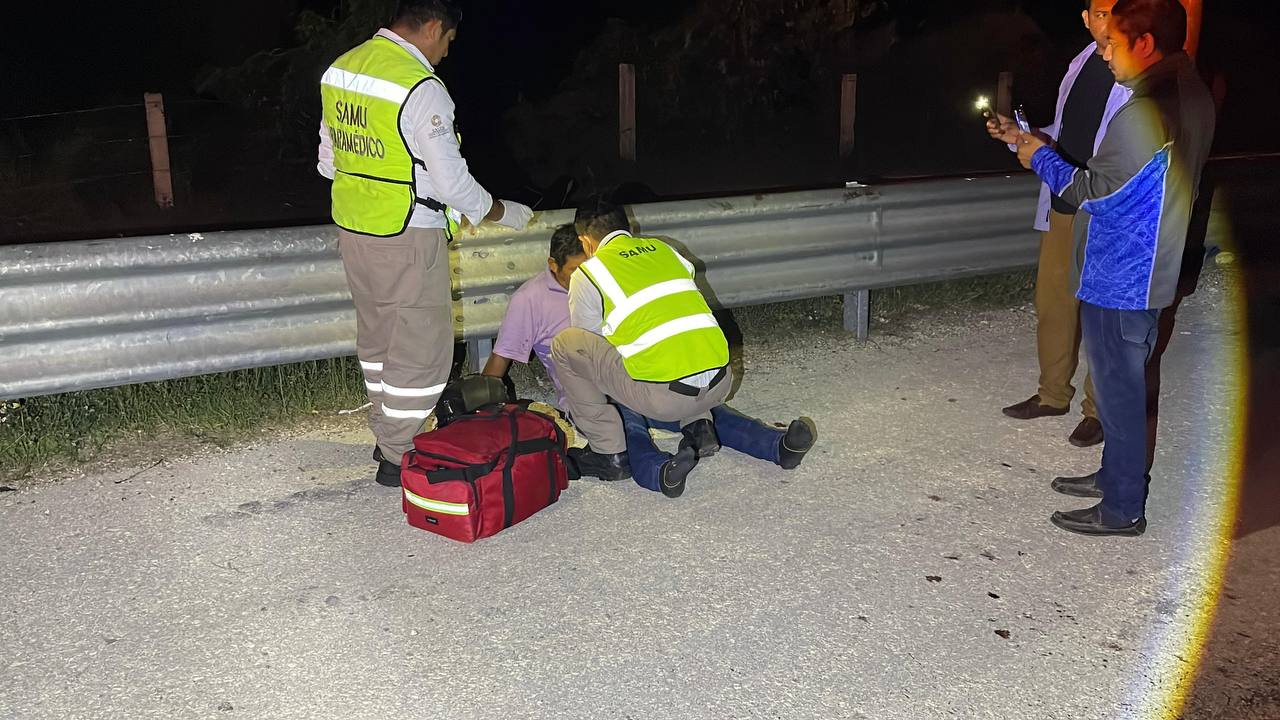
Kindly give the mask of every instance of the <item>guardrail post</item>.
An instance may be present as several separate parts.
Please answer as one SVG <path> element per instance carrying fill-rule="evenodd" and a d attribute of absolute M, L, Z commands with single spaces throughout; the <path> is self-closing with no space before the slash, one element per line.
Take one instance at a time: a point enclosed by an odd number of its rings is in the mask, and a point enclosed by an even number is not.
<path fill-rule="evenodd" d="M 841 91 L 839 155 L 842 159 L 849 157 L 852 153 L 854 146 L 857 91 L 857 74 L 846 74 L 842 76 Z"/>
<path fill-rule="evenodd" d="M 844 326 L 847 331 L 854 332 L 858 340 L 866 340 L 869 335 L 869 323 L 870 297 L 869 290 L 863 289 L 844 294 Z"/>
<path fill-rule="evenodd" d="M 619 127 L 620 157 L 626 161 L 635 161 L 637 157 L 636 142 L 636 82 L 634 65 L 628 64 L 619 64 Z"/>
<path fill-rule="evenodd" d="M 162 94 L 158 93 L 144 93 L 144 102 L 146 113 L 155 198 L 157 205 L 162 208 L 172 207 L 174 203 L 172 180 L 166 122 Z"/>
<path fill-rule="evenodd" d="M 467 341 L 467 354 L 473 372 L 480 373 L 483 369 L 493 349 L 494 341 L 492 338 L 481 338 Z"/>
<path fill-rule="evenodd" d="M 1006 117 L 1012 117 L 1013 113 L 1013 107 L 1012 90 L 1014 82 L 1014 76 L 1012 72 L 1007 71 L 999 73 L 996 101 L 996 111 L 1000 114 Z"/>

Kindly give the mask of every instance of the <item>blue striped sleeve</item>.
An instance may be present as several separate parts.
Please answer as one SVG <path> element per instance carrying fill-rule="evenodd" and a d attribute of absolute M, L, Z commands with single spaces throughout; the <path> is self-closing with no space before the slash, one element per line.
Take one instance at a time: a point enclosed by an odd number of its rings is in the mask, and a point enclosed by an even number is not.
<path fill-rule="evenodd" d="M 1045 146 L 1036 151 L 1031 160 L 1032 169 L 1046 184 L 1054 195 L 1060 195 L 1071 183 L 1078 169 L 1065 160 L 1052 148 Z"/>

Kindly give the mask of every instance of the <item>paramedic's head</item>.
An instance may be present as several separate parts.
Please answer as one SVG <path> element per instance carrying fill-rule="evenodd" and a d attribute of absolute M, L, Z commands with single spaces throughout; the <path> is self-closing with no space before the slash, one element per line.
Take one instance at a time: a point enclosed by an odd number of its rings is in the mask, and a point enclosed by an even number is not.
<path fill-rule="evenodd" d="M 631 232 L 631 227 L 624 208 L 611 202 L 603 197 L 593 197 L 577 209 L 574 222 L 575 229 L 589 258 L 594 255 L 601 241 L 611 233 L 618 231 Z"/>
<path fill-rule="evenodd" d="M 562 288 L 568 289 L 571 276 L 581 263 L 587 259 L 585 252 L 577 232 L 572 224 L 566 224 L 557 228 L 552 236 L 548 261 L 548 268 Z"/>
<path fill-rule="evenodd" d="M 1182 50 L 1187 34 L 1187 17 L 1185 9 L 1179 0 L 1118 0 L 1113 7 L 1111 19 L 1108 25 L 1108 45 L 1104 54 L 1118 82 L 1124 83 L 1131 82 L 1165 57 Z"/>
<path fill-rule="evenodd" d="M 1115 0 L 1084 0 L 1085 8 L 1083 12 L 1084 22 L 1086 27 L 1097 44 L 1097 53 L 1102 54 L 1105 50 L 1107 39 L 1107 28 Z"/>
<path fill-rule="evenodd" d="M 432 65 L 436 66 L 448 55 L 450 45 L 456 37 L 462 14 L 459 4 L 453 0 L 399 0 L 390 29 L 420 50 Z"/>

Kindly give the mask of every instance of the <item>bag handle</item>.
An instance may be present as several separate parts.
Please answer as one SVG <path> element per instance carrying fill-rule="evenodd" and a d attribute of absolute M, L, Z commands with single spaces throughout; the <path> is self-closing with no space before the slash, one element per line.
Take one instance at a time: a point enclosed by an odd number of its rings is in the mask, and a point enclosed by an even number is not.
<path fill-rule="evenodd" d="M 492 472 L 496 465 L 496 461 L 485 464 L 470 465 L 464 468 L 444 469 L 429 471 L 425 474 L 429 484 L 437 484 L 454 481 L 464 481 L 472 484 L 478 479 Z"/>

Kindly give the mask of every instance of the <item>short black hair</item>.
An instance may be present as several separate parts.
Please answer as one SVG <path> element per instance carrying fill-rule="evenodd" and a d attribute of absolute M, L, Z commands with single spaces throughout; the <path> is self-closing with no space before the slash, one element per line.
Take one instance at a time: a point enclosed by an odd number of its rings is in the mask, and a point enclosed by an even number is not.
<path fill-rule="evenodd" d="M 551 239 L 549 256 L 555 262 L 558 267 L 563 267 L 570 258 L 586 254 L 573 223 L 567 223 L 556 228 Z"/>
<path fill-rule="evenodd" d="M 578 234 L 598 239 L 614 231 L 623 230 L 630 232 L 631 227 L 624 208 L 614 203 L 603 196 L 594 196 L 578 207 L 575 215 L 574 224 Z"/>
<path fill-rule="evenodd" d="M 393 19 L 393 24 L 405 24 L 414 30 L 435 20 L 441 20 L 444 32 L 456 28 L 460 23 L 462 16 L 461 5 L 453 0 L 399 0 Z"/>
<path fill-rule="evenodd" d="M 1162 54 L 1168 55 L 1183 50 L 1187 35 L 1187 11 L 1179 0 L 1118 0 L 1112 11 L 1111 20 L 1121 32 L 1132 40 L 1136 39 L 1146 34 L 1152 34 L 1156 47 Z"/>

